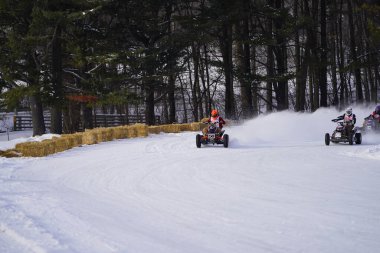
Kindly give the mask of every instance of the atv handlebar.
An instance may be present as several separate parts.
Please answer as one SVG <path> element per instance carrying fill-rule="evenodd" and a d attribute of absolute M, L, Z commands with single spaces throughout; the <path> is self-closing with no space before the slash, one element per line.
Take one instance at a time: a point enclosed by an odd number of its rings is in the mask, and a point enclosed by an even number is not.
<path fill-rule="evenodd" d="M 352 126 L 356 125 L 352 122 L 337 121 L 335 121 L 338 125 L 342 126 L 347 125 L 354 125 Z"/>

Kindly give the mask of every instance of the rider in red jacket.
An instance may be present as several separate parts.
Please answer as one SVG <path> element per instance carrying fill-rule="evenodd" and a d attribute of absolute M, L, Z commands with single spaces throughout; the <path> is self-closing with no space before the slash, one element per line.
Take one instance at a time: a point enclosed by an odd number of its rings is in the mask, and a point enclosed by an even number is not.
<path fill-rule="evenodd" d="M 211 117 L 207 120 L 207 123 L 215 123 L 217 126 L 218 127 L 216 131 L 218 133 L 220 133 L 222 128 L 223 128 L 223 125 L 226 124 L 226 123 L 223 118 L 219 116 L 218 112 L 215 108 L 211 113 Z M 204 135 L 206 135 L 208 131 L 208 127 L 205 127 L 202 132 L 203 132 Z"/>
<path fill-rule="evenodd" d="M 375 109 L 375 111 L 374 111 L 367 117 L 365 119 L 371 118 L 376 119 L 377 123 L 380 123 L 380 105 L 377 105 Z"/>

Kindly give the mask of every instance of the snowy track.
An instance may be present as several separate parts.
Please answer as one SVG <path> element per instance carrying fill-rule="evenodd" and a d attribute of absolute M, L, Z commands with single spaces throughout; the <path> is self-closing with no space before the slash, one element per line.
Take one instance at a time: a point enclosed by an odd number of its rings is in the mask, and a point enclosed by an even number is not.
<path fill-rule="evenodd" d="M 198 150 L 195 146 L 195 133 L 168 134 L 154 135 L 144 138 L 117 141 L 79 148 L 44 158 L 36 159 L 0 159 L 0 252 L 166 252 L 187 252 L 191 253 L 236 252 L 380 252 L 380 241 L 380 147 L 377 141 L 364 141 L 363 145 L 339 145 L 323 146 L 323 132 L 332 130 L 333 124 L 320 123 L 331 116 L 322 111 L 312 125 L 319 131 L 310 131 L 308 115 L 280 114 L 273 119 L 269 116 L 227 130 L 231 138 L 230 148 L 216 147 L 205 147 Z M 269 130 L 267 126 L 279 120 L 286 124 Z"/>

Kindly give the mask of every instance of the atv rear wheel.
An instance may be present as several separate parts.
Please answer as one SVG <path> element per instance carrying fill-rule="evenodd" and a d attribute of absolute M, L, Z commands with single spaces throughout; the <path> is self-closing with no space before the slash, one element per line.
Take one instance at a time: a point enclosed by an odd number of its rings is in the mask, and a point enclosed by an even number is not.
<path fill-rule="evenodd" d="M 357 144 L 361 144 L 362 142 L 362 137 L 361 133 L 355 133 L 355 143 Z"/>
<path fill-rule="evenodd" d="M 326 133 L 325 136 L 325 144 L 328 145 L 330 144 L 330 137 L 329 133 Z"/>
<path fill-rule="evenodd" d="M 229 137 L 228 134 L 225 134 L 223 137 L 223 144 L 225 148 L 228 148 L 229 141 Z"/>
<path fill-rule="evenodd" d="M 199 134 L 197 134 L 196 137 L 196 144 L 197 148 L 201 148 L 201 140 L 202 136 Z"/>

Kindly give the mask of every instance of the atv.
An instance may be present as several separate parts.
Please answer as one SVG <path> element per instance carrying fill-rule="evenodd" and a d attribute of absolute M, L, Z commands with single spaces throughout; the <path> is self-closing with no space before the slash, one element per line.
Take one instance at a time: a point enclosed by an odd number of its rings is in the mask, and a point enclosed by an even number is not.
<path fill-rule="evenodd" d="M 343 121 L 336 121 L 332 120 L 338 124 L 336 128 L 333 132 L 331 136 L 331 138 L 329 133 L 325 133 L 325 145 L 329 145 L 331 140 L 332 143 L 338 143 L 342 142 L 347 143 L 347 142 L 351 145 L 353 145 L 354 141 L 357 145 L 362 143 L 362 136 L 360 132 L 360 128 L 358 127 L 354 127 L 350 134 L 348 136 L 345 134 L 344 127 L 345 126 Z"/>
<path fill-rule="evenodd" d="M 196 137 L 196 144 L 197 148 L 201 148 L 201 145 L 214 144 L 212 145 L 219 144 L 223 144 L 224 148 L 228 148 L 229 141 L 229 137 L 228 134 L 224 134 L 225 131 L 223 129 L 221 132 L 217 132 L 217 126 L 213 123 L 205 123 L 208 124 L 208 131 L 206 135 L 197 134 Z"/>
<path fill-rule="evenodd" d="M 380 133 L 380 126 L 372 116 L 368 116 L 370 117 L 366 117 L 364 122 L 363 123 L 362 130 L 363 134 L 372 133 Z"/>

